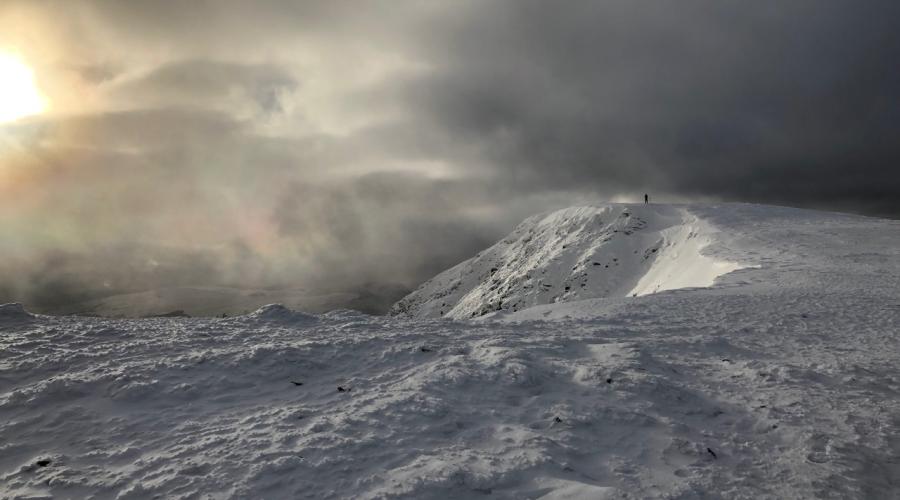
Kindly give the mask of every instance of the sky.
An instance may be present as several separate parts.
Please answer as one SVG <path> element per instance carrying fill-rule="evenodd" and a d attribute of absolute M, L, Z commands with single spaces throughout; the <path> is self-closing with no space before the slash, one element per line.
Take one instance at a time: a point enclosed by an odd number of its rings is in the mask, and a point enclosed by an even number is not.
<path fill-rule="evenodd" d="M 529 214 L 571 205 L 640 200 L 646 191 L 657 202 L 759 202 L 900 218 L 900 3 L 893 0 L 859 1 L 786 0 L 781 2 L 632 0 L 541 2 L 527 0 L 385 1 L 194 0 L 1 0 L 0 5 L 0 55 L 12 54 L 30 67 L 47 109 L 0 125 L 0 302 L 18 300 L 39 310 L 120 293 L 175 286 L 300 287 L 318 290 L 358 290 L 385 286 L 412 287 L 496 241 Z"/>

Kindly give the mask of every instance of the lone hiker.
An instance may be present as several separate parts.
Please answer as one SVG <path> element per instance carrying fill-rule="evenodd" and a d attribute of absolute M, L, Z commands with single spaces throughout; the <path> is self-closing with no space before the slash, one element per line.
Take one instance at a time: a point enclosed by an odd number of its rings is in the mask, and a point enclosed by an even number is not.
<path fill-rule="evenodd" d="M 645 204 L 649 203 L 649 198 L 648 194 L 645 193 L 644 196 L 644 200 Z"/>

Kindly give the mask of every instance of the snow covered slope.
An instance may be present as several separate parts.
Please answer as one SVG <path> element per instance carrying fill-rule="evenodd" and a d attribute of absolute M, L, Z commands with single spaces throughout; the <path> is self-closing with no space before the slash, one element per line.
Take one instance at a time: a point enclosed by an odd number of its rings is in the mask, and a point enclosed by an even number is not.
<path fill-rule="evenodd" d="M 54 315 L 78 314 L 111 317 L 148 317 L 179 311 L 190 316 L 216 317 L 225 314 L 232 316 L 247 313 L 267 304 L 278 303 L 300 310 L 318 313 L 344 307 L 348 307 L 372 313 L 387 311 L 392 303 L 408 291 L 401 286 L 378 286 L 360 287 L 351 291 L 315 291 L 301 288 L 265 289 L 222 287 L 170 287 L 108 296 L 84 302 L 54 306 L 48 310 L 38 311 Z"/>
<path fill-rule="evenodd" d="M 681 207 L 701 222 L 702 255 L 714 261 L 754 265 L 720 276 L 713 287 L 684 288 L 630 297 L 642 280 L 621 278 L 618 297 L 589 298 L 490 313 L 473 321 L 375 317 L 347 311 L 310 315 L 271 305 L 241 317 L 117 319 L 34 315 L 15 304 L 0 306 L 0 498 L 190 499 L 197 498 L 509 499 L 900 498 L 900 222 L 754 205 L 667 207 L 656 222 L 635 210 L 628 212 L 646 221 L 644 234 L 678 227 Z M 648 277 L 663 258 L 634 262 Z M 659 273 L 658 282 L 675 283 L 672 273 Z"/>
<path fill-rule="evenodd" d="M 601 207 L 576 207 L 532 217 L 522 223 L 506 238 L 474 257 L 440 274 L 400 301 L 392 309 L 392 314 L 420 318 L 444 317 L 459 319 L 478 317 L 493 311 L 516 311 L 541 304 L 573 301 L 587 298 L 637 296 L 679 288 L 711 286 L 717 277 L 740 268 L 742 264 L 710 258 L 702 252 L 715 238 L 716 230 L 684 206 L 664 205 L 615 204 Z"/>

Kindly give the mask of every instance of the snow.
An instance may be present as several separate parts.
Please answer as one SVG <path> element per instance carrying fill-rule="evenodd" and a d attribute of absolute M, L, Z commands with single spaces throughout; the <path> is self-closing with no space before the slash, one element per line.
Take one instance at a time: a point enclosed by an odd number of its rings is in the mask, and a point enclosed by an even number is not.
<path fill-rule="evenodd" d="M 406 291 L 397 286 L 388 286 L 373 290 L 360 289 L 352 292 L 342 291 L 316 291 L 300 288 L 275 289 L 215 287 L 205 286 L 160 288 L 138 292 L 117 294 L 82 302 L 58 305 L 44 312 L 56 315 L 76 314 L 110 317 L 146 317 L 164 315 L 179 311 L 184 315 L 212 317 L 224 315 L 232 316 L 247 313 L 267 304 L 278 303 L 296 309 L 311 312 L 325 312 L 341 305 L 352 304 L 357 308 L 369 311 L 386 310 L 390 305 L 390 299 L 381 296 L 400 298 Z"/>
<path fill-rule="evenodd" d="M 35 317 L 27 312 L 22 304 L 18 303 L 9 303 L 0 305 L 0 319 L 10 322 L 19 321 L 27 321 L 32 319 Z"/>
<path fill-rule="evenodd" d="M 516 311 L 541 304 L 564 302 L 588 298 L 638 296 L 672 289 L 711 286 L 718 277 L 746 266 L 736 262 L 717 259 L 705 254 L 704 249 L 714 240 L 717 230 L 685 208 L 671 205 L 632 205 L 619 204 L 600 207 L 578 207 L 561 210 L 527 219 L 508 237 L 476 256 L 438 275 L 395 305 L 392 314 L 418 318 L 447 317 L 457 319 L 475 318 L 496 311 Z"/>
<path fill-rule="evenodd" d="M 434 299 L 419 291 L 401 304 L 417 305 L 394 317 L 376 317 L 346 310 L 310 316 L 274 304 L 240 317 L 117 319 L 31 315 L 19 305 L 0 305 L 0 498 L 788 498 L 897 498 L 900 494 L 900 222 L 757 205 L 611 206 L 543 215 L 525 223 L 541 245 L 520 245 L 519 271 L 547 269 L 542 279 L 555 286 L 580 275 L 571 271 L 581 260 L 612 262 L 609 286 L 590 273 L 586 293 L 506 293 L 523 307 L 494 309 L 472 320 L 434 319 Z M 483 310 L 495 296 L 474 279 L 472 289 L 445 294 L 463 315 Z M 469 261 L 480 273 L 516 257 L 509 249 L 523 234 L 514 232 L 502 253 L 482 252 L 491 259 Z M 644 225 L 625 237 L 589 243 L 597 234 L 635 226 L 639 217 Z M 524 283 L 512 267 L 503 271 L 504 283 Z M 632 250 L 656 248 L 659 255 L 645 260 Z"/>
<path fill-rule="evenodd" d="M 681 224 L 659 231 L 662 241 L 650 268 L 641 277 L 635 288 L 631 290 L 630 295 L 637 296 L 682 288 L 701 287 L 711 287 L 719 277 L 748 266 L 733 262 L 712 258 L 704 254 L 703 250 L 710 245 L 716 231 L 695 216 L 685 214 Z"/>

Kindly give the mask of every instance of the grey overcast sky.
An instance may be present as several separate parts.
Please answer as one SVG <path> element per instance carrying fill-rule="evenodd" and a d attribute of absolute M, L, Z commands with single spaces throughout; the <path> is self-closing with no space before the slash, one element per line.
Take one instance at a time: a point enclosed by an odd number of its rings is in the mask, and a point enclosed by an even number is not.
<path fill-rule="evenodd" d="M 28 66 L 46 106 L 42 112 L 0 124 L 0 301 L 18 300 L 39 308 L 105 295 L 170 286 L 201 285 L 260 287 L 301 286 L 329 290 L 396 284 L 411 287 L 494 241 L 530 213 L 576 204 L 636 200 L 646 191 L 659 201 L 735 201 L 771 203 L 900 218 L 900 3 L 895 0 L 669 1 L 616 0 L 606 1 L 341 1 L 3 0 L 0 4 L 0 51 Z"/>

